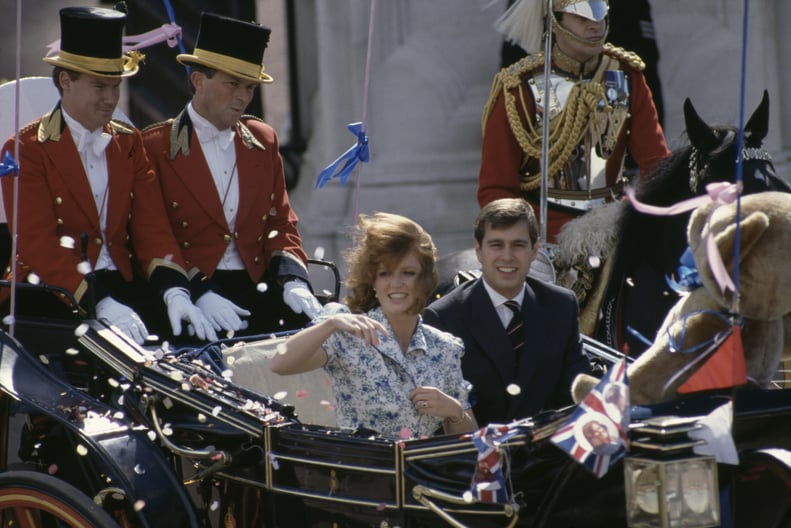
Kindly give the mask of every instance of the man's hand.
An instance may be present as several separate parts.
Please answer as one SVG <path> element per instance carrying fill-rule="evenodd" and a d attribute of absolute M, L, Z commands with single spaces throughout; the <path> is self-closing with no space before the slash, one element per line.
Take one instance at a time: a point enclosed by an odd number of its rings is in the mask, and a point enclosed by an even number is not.
<path fill-rule="evenodd" d="M 251 316 L 251 312 L 238 306 L 224 297 L 209 290 L 199 298 L 195 304 L 200 309 L 215 331 L 236 331 L 241 330 L 247 327 L 247 321 L 242 320 L 241 317 Z"/>
<path fill-rule="evenodd" d="M 198 307 L 191 303 L 189 295 L 185 289 L 177 287 L 167 289 L 163 296 L 164 301 L 167 307 L 168 315 L 170 321 L 174 336 L 180 336 L 182 328 L 182 321 L 186 321 L 195 334 L 199 339 L 213 341 L 217 340 L 217 336 L 211 324 L 206 318 Z"/>
<path fill-rule="evenodd" d="M 285 283 L 283 287 L 284 292 L 283 297 L 284 302 L 296 313 L 303 313 L 312 320 L 318 315 L 321 310 L 321 305 L 303 281 L 294 279 Z"/>
<path fill-rule="evenodd" d="M 96 311 L 97 319 L 101 320 L 103 319 L 115 326 L 122 332 L 131 338 L 138 344 L 143 344 L 149 333 L 144 323 L 137 313 L 129 307 L 120 303 L 111 297 L 107 296 L 100 300 L 96 306 Z"/>

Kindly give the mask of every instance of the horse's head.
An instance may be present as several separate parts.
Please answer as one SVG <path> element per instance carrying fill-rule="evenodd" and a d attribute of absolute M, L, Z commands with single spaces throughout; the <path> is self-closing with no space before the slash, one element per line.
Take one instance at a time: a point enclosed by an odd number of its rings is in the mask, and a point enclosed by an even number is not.
<path fill-rule="evenodd" d="M 687 135 L 690 141 L 689 154 L 689 188 L 692 194 L 701 194 L 705 189 L 706 184 L 717 181 L 736 181 L 738 129 L 731 126 L 711 126 L 700 117 L 688 97 L 683 107 Z M 776 175 L 770 155 L 763 145 L 763 141 L 768 132 L 769 108 L 768 92 L 764 91 L 762 99 L 744 127 L 742 158 L 742 177 L 745 194 L 772 190 L 776 191 L 791 192 L 791 187 Z"/>

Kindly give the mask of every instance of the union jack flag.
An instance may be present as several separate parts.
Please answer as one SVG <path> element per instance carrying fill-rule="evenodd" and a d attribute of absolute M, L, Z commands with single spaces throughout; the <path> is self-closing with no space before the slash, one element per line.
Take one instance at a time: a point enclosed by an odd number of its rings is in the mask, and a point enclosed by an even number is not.
<path fill-rule="evenodd" d="M 491 424 L 480 429 L 472 435 L 472 440 L 478 451 L 476 468 L 471 485 L 471 493 L 479 502 L 496 503 L 507 503 L 510 498 L 502 465 L 500 445 L 518 433 L 518 428 L 505 425 Z"/>
<path fill-rule="evenodd" d="M 630 418 L 629 392 L 625 360 L 621 360 L 612 367 L 593 390 L 580 402 L 572 414 L 552 436 L 551 441 L 570 454 L 573 458 L 586 467 L 598 478 L 606 474 L 610 466 L 625 456 L 629 446 L 628 429 Z"/>

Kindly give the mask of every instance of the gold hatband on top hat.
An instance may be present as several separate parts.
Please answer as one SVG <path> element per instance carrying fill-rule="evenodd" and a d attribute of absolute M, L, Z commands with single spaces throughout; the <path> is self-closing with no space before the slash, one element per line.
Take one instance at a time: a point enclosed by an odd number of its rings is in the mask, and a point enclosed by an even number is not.
<path fill-rule="evenodd" d="M 145 57 L 142 53 L 135 51 L 129 52 L 124 56 L 117 58 L 102 58 L 92 57 L 74 54 L 66 51 L 60 50 L 56 56 L 48 57 L 44 57 L 43 61 L 54 66 L 58 66 L 62 68 L 92 75 L 111 78 L 120 77 L 128 77 L 134 75 L 138 72 L 139 68 L 138 63 Z"/>
<path fill-rule="evenodd" d="M 229 56 L 195 47 L 193 54 L 179 54 L 177 57 L 178 62 L 182 64 L 195 63 L 218 70 L 233 76 L 262 83 L 273 83 L 272 77 L 265 73 L 265 68 L 264 64 L 258 64 L 242 60 Z"/>

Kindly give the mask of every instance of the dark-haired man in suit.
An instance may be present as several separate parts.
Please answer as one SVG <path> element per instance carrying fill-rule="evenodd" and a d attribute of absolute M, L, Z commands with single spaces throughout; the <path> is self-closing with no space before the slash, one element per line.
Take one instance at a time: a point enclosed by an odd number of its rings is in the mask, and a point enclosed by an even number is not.
<path fill-rule="evenodd" d="M 248 335 L 303 327 L 321 309 L 310 289 L 307 268 L 307 260 L 297 228 L 297 217 L 289 202 L 276 133 L 272 127 L 257 118 L 243 114 L 260 84 L 273 81 L 264 71 L 263 58 L 271 30 L 258 24 L 203 12 L 194 52 L 177 56 L 178 61 L 190 67 L 189 78 L 194 94 L 186 108 L 174 118 L 143 130 L 145 145 L 159 178 L 171 226 L 189 266 L 200 271 L 191 278 L 197 304 L 217 330 L 243 331 Z"/>
<path fill-rule="evenodd" d="M 431 303 L 424 311 L 424 322 L 460 337 L 465 345 L 462 367 L 464 376 L 473 386 L 470 400 L 479 424 L 504 423 L 534 415 L 540 411 L 559 408 L 571 403 L 571 384 L 578 373 L 590 373 L 590 364 L 582 351 L 578 321 L 578 304 L 572 291 L 526 276 L 538 252 L 538 230 L 535 215 L 529 203 L 519 197 L 494 200 L 482 208 L 475 222 L 474 243 L 477 257 L 482 267 L 482 277 L 464 283 L 447 295 Z"/>

